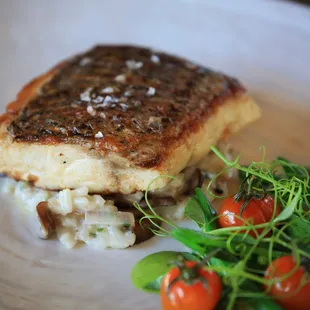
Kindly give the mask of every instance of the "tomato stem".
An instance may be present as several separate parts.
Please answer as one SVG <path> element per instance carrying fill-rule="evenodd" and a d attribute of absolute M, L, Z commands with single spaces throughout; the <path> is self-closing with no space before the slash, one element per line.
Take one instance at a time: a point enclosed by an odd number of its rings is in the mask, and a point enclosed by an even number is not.
<path fill-rule="evenodd" d="M 208 283 L 205 278 L 201 275 L 199 271 L 203 266 L 203 260 L 201 263 L 197 263 L 193 266 L 187 266 L 184 257 L 181 258 L 181 259 L 176 262 L 176 266 L 177 266 L 180 272 L 180 274 L 173 280 L 172 280 L 166 288 L 166 293 L 168 297 L 170 292 L 170 291 L 173 285 L 178 282 L 181 281 L 185 282 L 186 284 L 190 286 L 198 282 L 201 282 L 205 288 L 206 289 L 208 289 Z"/>

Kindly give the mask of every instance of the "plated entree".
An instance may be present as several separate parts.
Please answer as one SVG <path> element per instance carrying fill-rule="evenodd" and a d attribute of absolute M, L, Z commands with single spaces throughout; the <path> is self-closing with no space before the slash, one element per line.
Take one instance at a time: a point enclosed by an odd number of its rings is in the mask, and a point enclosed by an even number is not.
<path fill-rule="evenodd" d="M 41 226 L 39 236 L 46 239 L 55 232 L 65 247 L 71 248 L 81 241 L 95 247 L 125 248 L 152 236 L 149 229 L 142 229 L 138 223 L 148 205 L 144 194 L 147 189 L 149 201 L 169 217 L 182 218 L 186 204 L 194 189 L 208 183 L 208 177 L 220 170 L 210 151 L 211 145 L 220 145 L 225 138 L 260 117 L 259 108 L 248 95 L 244 87 L 235 79 L 180 58 L 145 48 L 129 46 L 99 46 L 62 62 L 24 87 L 0 119 L 0 171 L 4 176 L 3 190 L 15 195 L 29 211 L 36 215 Z M 142 210 L 134 208 L 132 203 L 138 203 Z M 145 226 L 155 225 L 148 221 L 144 221 Z M 225 185 L 225 177 L 219 184 Z M 160 177 L 166 175 L 175 177 Z"/>
<path fill-rule="evenodd" d="M 310 180 L 308 169 L 281 157 L 266 163 L 264 155 L 261 161 L 252 163 L 248 166 L 239 165 L 239 156 L 235 159 L 227 159 L 217 148 L 212 147 L 213 152 L 224 162 L 225 168 L 211 179 L 207 189 L 224 173 L 231 169 L 239 170 L 240 185 L 239 190 L 231 196 L 222 197 L 222 201 L 217 212 L 201 189 L 197 188 L 187 204 L 184 215 L 196 224 L 194 229 L 182 227 L 161 217 L 148 202 L 149 210 L 144 212 L 139 205 L 135 206 L 144 213 L 144 218 L 153 221 L 157 235 L 171 237 L 185 246 L 184 252 L 176 252 L 168 251 L 151 254 L 137 263 L 132 272 L 132 281 L 136 287 L 145 291 L 160 294 L 163 310 L 184 309 L 198 310 L 225 309 L 269 309 L 306 310 L 310 308 Z M 155 223 L 159 220 L 164 221 L 170 228 L 160 226 Z M 213 191 L 208 191 L 209 195 L 214 196 Z"/>

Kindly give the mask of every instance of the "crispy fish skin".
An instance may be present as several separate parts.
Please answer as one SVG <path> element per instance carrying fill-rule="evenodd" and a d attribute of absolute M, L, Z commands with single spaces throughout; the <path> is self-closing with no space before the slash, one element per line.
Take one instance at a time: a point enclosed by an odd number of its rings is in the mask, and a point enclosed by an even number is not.
<path fill-rule="evenodd" d="M 245 88 L 235 79 L 176 57 L 144 48 L 129 46 L 97 46 L 92 49 L 63 62 L 25 86 L 18 95 L 16 101 L 8 105 L 7 112 L 0 119 L 0 171 L 14 178 L 33 182 L 37 186 L 49 189 L 75 188 L 84 185 L 90 187 L 90 192 L 105 193 L 121 193 L 126 194 L 145 189 L 153 178 L 162 174 L 175 175 L 189 165 L 193 165 L 203 157 L 218 140 L 240 129 L 260 116 L 259 108 L 247 94 Z M 170 179 L 160 179 L 152 185 L 156 188 L 165 186 Z"/>

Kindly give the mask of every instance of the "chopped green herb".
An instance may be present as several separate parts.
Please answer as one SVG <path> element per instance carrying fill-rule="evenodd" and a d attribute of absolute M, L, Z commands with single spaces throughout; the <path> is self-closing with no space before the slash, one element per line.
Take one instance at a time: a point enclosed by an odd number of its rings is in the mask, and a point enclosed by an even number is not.
<path fill-rule="evenodd" d="M 126 223 L 121 226 L 125 229 L 128 229 L 132 226 L 130 224 Z"/>
<path fill-rule="evenodd" d="M 98 237 L 97 236 L 97 234 L 93 232 L 89 232 L 89 237 L 94 238 Z"/>

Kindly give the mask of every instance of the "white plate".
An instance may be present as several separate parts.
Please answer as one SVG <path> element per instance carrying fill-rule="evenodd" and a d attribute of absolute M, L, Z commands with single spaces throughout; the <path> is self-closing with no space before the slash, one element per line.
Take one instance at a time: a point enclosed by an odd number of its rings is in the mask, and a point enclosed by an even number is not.
<path fill-rule="evenodd" d="M 20 87 L 33 77 L 65 57 L 87 48 L 96 43 L 128 42 L 152 46 L 185 56 L 209 66 L 236 75 L 247 85 L 254 96 L 264 102 L 264 106 L 291 103 L 307 106 L 310 102 L 309 84 L 310 80 L 309 60 L 310 50 L 310 12 L 307 8 L 278 1 L 222 1 L 219 5 L 217 1 L 166 1 L 76 1 L 72 0 L 44 1 L 39 0 L 19 1 L 2 0 L 0 4 L 0 103 L 2 111 L 7 102 L 13 99 Z M 21 218 L 20 210 L 9 197 L 1 196 L 0 239 L 0 309 L 102 309 L 107 310 L 130 309 L 159 309 L 158 297 L 139 292 L 132 287 L 129 276 L 131 269 L 136 262 L 148 253 L 164 249 L 179 248 L 172 240 L 154 239 L 142 245 L 125 250 L 92 251 L 86 248 L 67 250 L 55 241 L 44 241 L 36 239 Z M 305 160 L 308 154 L 298 154 L 296 159 Z M 245 148 L 254 142 L 243 138 Z M 266 138 L 269 145 L 273 143 Z M 293 138 L 298 139 L 298 133 Z"/>

